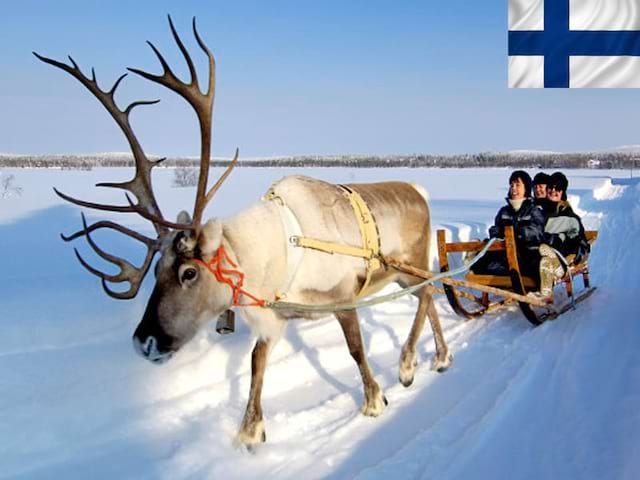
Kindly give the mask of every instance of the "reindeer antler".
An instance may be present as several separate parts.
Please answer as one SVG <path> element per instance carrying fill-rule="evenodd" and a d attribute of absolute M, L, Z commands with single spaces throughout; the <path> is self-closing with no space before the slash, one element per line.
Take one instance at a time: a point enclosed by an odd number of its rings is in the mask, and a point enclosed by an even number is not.
<path fill-rule="evenodd" d="M 154 82 L 162 85 L 182 96 L 194 108 L 200 127 L 201 141 L 200 170 L 192 221 L 192 226 L 197 230 L 200 226 L 204 209 L 223 181 L 234 167 L 237 161 L 238 151 L 225 172 L 211 190 L 207 192 L 208 177 L 211 149 L 211 138 L 213 105 L 215 94 L 215 58 L 198 33 L 194 16 L 192 26 L 194 35 L 198 44 L 208 58 L 209 75 L 206 93 L 202 91 L 194 64 L 188 52 L 176 31 L 170 16 L 167 17 L 174 38 L 187 64 L 191 77 L 189 83 L 181 81 L 174 73 L 160 52 L 151 42 L 147 42 L 156 55 L 163 68 L 163 75 L 156 75 L 134 68 L 128 68 L 128 70 Z"/>
<path fill-rule="evenodd" d="M 157 236 L 155 240 L 143 236 L 127 228 L 112 222 L 101 221 L 88 226 L 83 214 L 83 229 L 69 236 L 61 236 L 67 242 L 83 236 L 98 255 L 121 268 L 118 275 L 108 275 L 93 268 L 76 252 L 79 260 L 86 269 L 101 278 L 106 293 L 115 298 L 134 298 L 156 252 L 171 229 L 188 230 L 199 230 L 204 208 L 237 163 L 238 150 L 223 175 L 207 193 L 207 186 L 211 147 L 212 112 L 215 93 L 215 59 L 199 35 L 193 18 L 193 30 L 197 43 L 207 56 L 209 65 L 209 77 L 206 93 L 201 91 L 194 63 L 176 31 L 170 16 L 169 25 L 174 38 L 187 63 L 191 77 L 190 83 L 185 83 L 178 79 L 156 47 L 147 41 L 158 58 L 164 70 L 163 75 L 155 75 L 133 68 L 128 70 L 156 83 L 163 85 L 183 97 L 194 109 L 199 120 L 201 140 L 200 170 L 192 224 L 182 224 L 170 222 L 163 218 L 152 189 L 151 169 L 164 160 L 151 161 L 147 158 L 130 124 L 129 115 L 136 106 L 156 104 L 159 100 L 134 101 L 122 110 L 115 104 L 114 93 L 127 74 L 121 75 L 108 92 L 99 88 L 93 68 L 90 78 L 84 75 L 73 58 L 69 57 L 70 65 L 33 53 L 40 60 L 67 72 L 83 84 L 102 104 L 119 126 L 129 143 L 135 162 L 135 175 L 131 180 L 119 183 L 98 182 L 98 186 L 122 189 L 133 194 L 137 200 L 136 204 L 126 193 L 127 205 L 108 205 L 80 200 L 62 193 L 55 189 L 55 193 L 65 200 L 79 206 L 108 211 L 137 213 L 153 223 Z M 114 229 L 147 245 L 147 254 L 142 265 L 137 268 L 125 260 L 107 253 L 96 245 L 89 233 L 102 228 Z M 125 292 L 114 292 L 107 287 L 106 282 L 129 282 L 132 286 Z"/>
<path fill-rule="evenodd" d="M 100 221 L 88 226 L 84 214 L 82 216 L 83 229 L 69 236 L 60 235 L 64 241 L 71 241 L 81 236 L 85 236 L 89 244 L 98 255 L 105 260 L 116 265 L 120 268 L 120 272 L 115 275 L 106 274 L 96 269 L 83 259 L 78 250 L 74 249 L 76 256 L 81 264 L 91 273 L 101 278 L 104 291 L 113 298 L 122 299 L 129 299 L 135 297 L 156 253 L 161 246 L 162 238 L 151 239 L 116 223 L 107 221 Z M 98 246 L 91 237 L 91 232 L 102 228 L 113 229 L 140 241 L 146 245 L 147 251 L 143 264 L 138 268 L 122 258 L 107 253 Z M 108 287 L 106 281 L 114 283 L 130 282 L 130 288 L 124 292 L 115 292 Z"/>
<path fill-rule="evenodd" d="M 154 197 L 150 179 L 151 169 L 162 161 L 149 161 L 146 156 L 130 125 L 129 115 L 136 106 L 156 104 L 159 100 L 133 102 L 124 110 L 120 110 L 115 103 L 114 97 L 116 90 L 127 74 L 120 76 L 109 91 L 103 91 L 98 85 L 94 69 L 92 69 L 92 78 L 85 76 L 72 57 L 68 57 L 72 65 L 70 65 L 33 53 L 38 59 L 65 71 L 81 82 L 102 104 L 119 126 L 128 141 L 135 160 L 135 177 L 129 181 L 121 183 L 104 183 L 96 185 L 125 189 L 129 191 L 137 197 L 140 205 L 152 214 L 162 217 L 160 210 Z M 90 208 L 99 208 L 104 210 L 124 212 L 136 212 L 131 206 L 113 206 L 84 203 L 70 196 L 62 195 L 56 189 L 56 193 L 66 200 L 81 206 L 86 206 Z M 154 225 L 158 234 L 162 233 L 164 229 L 158 225 Z"/>

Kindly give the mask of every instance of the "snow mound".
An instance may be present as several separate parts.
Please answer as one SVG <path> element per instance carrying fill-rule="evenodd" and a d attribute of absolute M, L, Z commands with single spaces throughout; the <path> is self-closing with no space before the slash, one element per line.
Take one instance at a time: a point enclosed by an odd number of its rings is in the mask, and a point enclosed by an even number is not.
<path fill-rule="evenodd" d="M 618 198 L 622 196 L 624 192 L 627 187 L 626 185 L 613 184 L 611 179 L 606 179 L 601 186 L 594 189 L 593 194 L 594 198 L 598 200 L 613 200 Z"/>

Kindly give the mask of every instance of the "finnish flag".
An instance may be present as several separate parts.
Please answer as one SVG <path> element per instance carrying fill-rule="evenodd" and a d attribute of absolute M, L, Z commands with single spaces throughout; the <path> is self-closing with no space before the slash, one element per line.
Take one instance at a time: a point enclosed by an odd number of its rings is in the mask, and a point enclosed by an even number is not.
<path fill-rule="evenodd" d="M 509 27 L 508 42 L 509 60 L 508 83 L 510 88 L 640 88 L 640 0 L 509 0 Z"/>

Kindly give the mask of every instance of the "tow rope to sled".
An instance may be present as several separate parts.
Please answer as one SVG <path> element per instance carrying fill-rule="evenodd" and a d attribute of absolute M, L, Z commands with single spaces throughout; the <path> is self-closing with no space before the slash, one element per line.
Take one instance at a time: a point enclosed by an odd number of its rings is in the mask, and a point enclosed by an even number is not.
<path fill-rule="evenodd" d="M 439 280 L 463 273 L 469 270 L 476 262 L 481 259 L 497 239 L 493 237 L 472 260 L 458 268 L 437 274 L 413 286 L 404 288 L 398 291 L 365 300 L 337 304 L 335 303 L 316 305 L 310 305 L 277 300 L 269 301 L 256 297 L 248 292 L 243 288 L 244 282 L 244 274 L 236 269 L 237 265 L 231 260 L 222 246 L 219 247 L 210 262 L 205 262 L 201 260 L 195 260 L 212 273 L 219 282 L 229 285 L 233 293 L 233 301 L 232 306 L 243 307 L 261 307 L 274 309 L 307 312 L 333 312 L 357 309 L 363 307 L 371 306 L 391 301 L 412 293 Z M 394 268 L 381 254 L 378 259 L 389 268 Z M 240 295 L 246 296 L 253 301 L 249 303 L 240 303 Z M 234 268 L 223 268 L 223 262 L 229 263 Z M 237 281 L 232 280 L 232 276 L 237 276 Z"/>
<path fill-rule="evenodd" d="M 232 306 L 243 307 L 259 307 L 290 311 L 328 313 L 357 309 L 363 307 L 371 306 L 395 300 L 443 279 L 467 272 L 473 265 L 481 259 L 495 242 L 502 239 L 492 238 L 486 244 L 471 261 L 455 269 L 437 274 L 413 286 L 404 288 L 392 293 L 354 302 L 311 305 L 278 300 L 270 301 L 256 297 L 248 292 L 243 288 L 244 280 L 244 274 L 236 269 L 237 265 L 231 260 L 222 246 L 218 249 L 210 262 L 196 261 L 208 269 L 216 278 L 220 282 L 229 285 L 233 293 L 233 301 Z M 390 260 L 382 255 L 378 255 L 378 260 L 387 268 L 395 268 Z M 553 249 L 563 264 L 568 268 L 569 262 L 561 253 Z M 249 303 L 240 303 L 240 295 L 244 295 L 253 301 Z M 571 307 L 575 308 L 575 298 L 571 287 Z M 231 265 L 232 269 L 222 267 L 225 261 Z M 573 288 L 573 279 L 569 271 L 569 281 Z M 237 276 L 237 281 L 233 281 L 231 276 Z"/>
<path fill-rule="evenodd" d="M 479 260 L 484 256 L 489 249 L 498 239 L 492 238 L 474 258 L 469 262 L 456 269 L 435 274 L 430 278 L 423 281 L 411 287 L 407 287 L 395 292 L 360 301 L 336 304 L 335 303 L 316 305 L 311 305 L 275 300 L 277 301 L 265 301 L 265 307 L 278 310 L 288 310 L 306 312 L 333 312 L 357 309 L 363 307 L 371 306 L 391 301 L 412 293 L 424 287 L 440 280 L 446 278 L 466 272 Z M 380 260 L 385 266 L 389 263 L 381 256 Z"/>

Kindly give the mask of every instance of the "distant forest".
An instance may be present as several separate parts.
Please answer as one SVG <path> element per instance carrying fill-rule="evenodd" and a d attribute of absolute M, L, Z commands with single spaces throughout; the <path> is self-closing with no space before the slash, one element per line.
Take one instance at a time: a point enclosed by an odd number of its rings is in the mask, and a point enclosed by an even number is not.
<path fill-rule="evenodd" d="M 429 167 L 444 168 L 499 167 L 526 168 L 578 168 L 619 169 L 640 168 L 640 153 L 617 152 L 583 153 L 560 153 L 519 152 L 515 153 L 487 153 L 452 155 L 425 155 L 421 154 L 377 156 L 296 156 L 240 160 L 237 166 L 244 167 L 347 167 L 354 168 L 387 167 L 399 167 L 418 168 Z M 0 155 L 0 167 L 27 168 L 55 168 L 89 170 L 95 167 L 124 167 L 133 165 L 132 156 L 127 154 L 110 154 L 106 155 L 44 155 L 40 156 L 18 155 Z M 198 160 L 193 158 L 167 158 L 159 166 L 172 167 L 198 167 Z M 228 165 L 229 160 L 211 159 L 211 167 Z M 156 156 L 150 160 L 159 160 Z"/>

